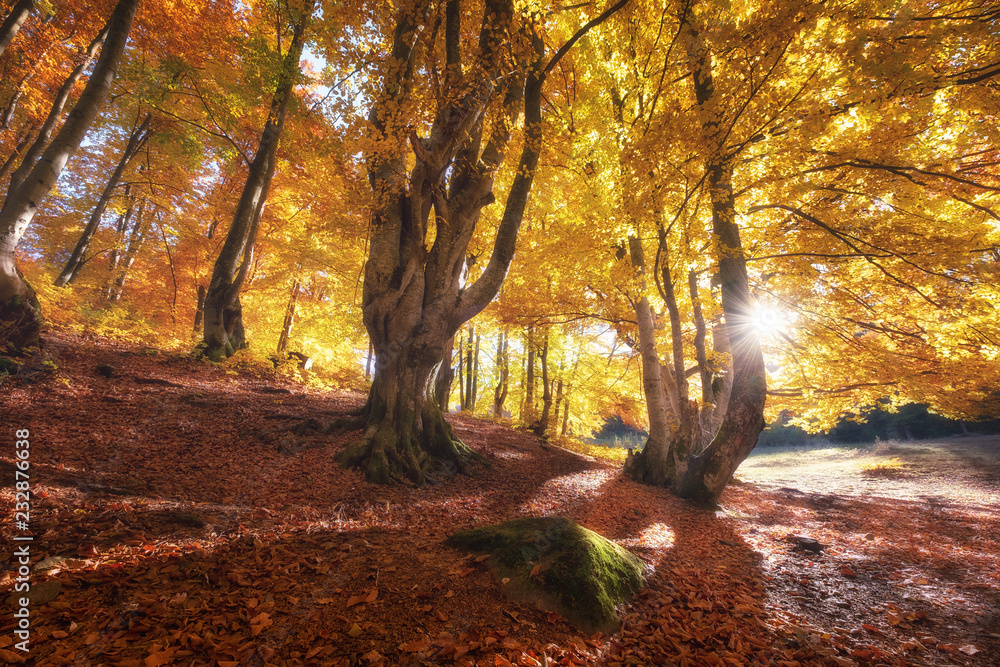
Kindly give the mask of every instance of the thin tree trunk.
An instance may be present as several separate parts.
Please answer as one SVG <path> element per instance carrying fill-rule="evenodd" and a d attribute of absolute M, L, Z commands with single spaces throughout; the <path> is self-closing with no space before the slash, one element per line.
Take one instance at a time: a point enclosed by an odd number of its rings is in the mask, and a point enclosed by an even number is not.
<path fill-rule="evenodd" d="M 205 325 L 204 332 L 205 354 L 211 359 L 219 359 L 230 356 L 238 349 L 246 346 L 239 295 L 251 267 L 255 238 L 275 167 L 275 156 L 299 70 L 299 63 L 304 45 L 305 29 L 314 8 L 314 0 L 308 0 L 296 22 L 291 43 L 283 61 L 278 86 L 272 99 L 270 109 L 256 153 L 249 167 L 249 172 L 223 247 L 215 263 L 205 302 Z"/>
<path fill-rule="evenodd" d="M 371 371 L 373 356 L 373 346 L 369 340 L 368 351 L 366 361 L 365 376 L 366 380 L 370 381 L 372 376 Z"/>
<path fill-rule="evenodd" d="M 288 303 L 286 307 L 282 328 L 277 347 L 277 354 L 280 360 L 286 351 L 288 346 L 298 298 L 300 290 L 300 283 L 298 279 L 294 279 Z"/>
<path fill-rule="evenodd" d="M 556 384 L 556 388 L 552 422 L 558 428 L 560 421 L 560 411 L 562 407 L 563 400 L 564 382 L 563 376 L 564 372 L 564 361 L 560 362 L 558 379 Z"/>
<path fill-rule="evenodd" d="M 482 334 L 481 331 L 476 331 L 475 348 L 473 360 L 473 374 L 472 391 L 470 403 L 470 411 L 474 411 L 478 400 L 478 394 L 480 370 L 480 351 Z"/>
<path fill-rule="evenodd" d="M 695 454 L 700 453 L 712 438 L 714 434 L 713 422 L 715 410 L 715 396 L 713 388 L 713 370 L 708 366 L 706 346 L 706 325 L 701 306 L 701 302 L 698 289 L 698 274 L 693 270 L 688 273 L 688 283 L 696 331 L 694 342 L 701 386 L 702 404 L 699 414 L 699 429 L 698 440 L 695 444 Z"/>
<path fill-rule="evenodd" d="M 4 53 L 20 30 L 27 18 L 34 9 L 37 0 L 19 0 L 13 7 L 0 28 L 0 56 Z"/>
<path fill-rule="evenodd" d="M 50 144 L 51 139 L 65 107 L 74 88 L 108 37 L 112 24 L 110 19 L 80 56 L 78 63 L 65 80 L 57 93 L 49 112 L 33 142 L 24 155 L 19 165 L 12 173 L 3 210 L 7 209 L 17 191 L 39 163 L 39 158 Z M 81 96 L 71 114 L 82 107 L 89 108 L 96 100 L 98 103 L 93 115 L 95 118 L 107 94 L 117 66 L 116 61 L 107 80 L 107 89 L 103 91 L 96 89 L 92 91 L 94 95 L 87 101 Z M 60 173 L 62 168 L 75 151 L 90 125 L 91 120 L 82 130 L 80 138 L 59 167 Z M 67 122 L 73 135 L 79 132 L 79 117 L 76 123 Z M 59 137 L 65 138 L 63 130 L 60 130 Z M 95 80 L 93 74 L 88 83 Z M 139 0 L 126 0 L 135 3 Z M 98 63 L 104 60 L 103 54 Z M 70 116 L 67 121 L 73 120 Z M 60 152 L 65 152 L 65 147 Z"/>
<path fill-rule="evenodd" d="M 508 331 L 505 329 L 500 332 L 498 339 L 497 353 L 496 359 L 498 380 L 494 390 L 494 400 L 493 413 L 495 417 L 500 418 L 503 414 L 503 407 L 508 394 L 509 384 L 509 364 L 508 341 Z"/>
<path fill-rule="evenodd" d="M 441 410 L 447 413 L 450 409 L 450 399 L 454 377 L 454 371 L 452 365 L 452 361 L 454 354 L 454 335 L 448 339 L 445 345 L 445 351 L 435 379 L 435 400 Z"/>
<path fill-rule="evenodd" d="M 32 142 L 33 136 L 33 128 L 26 132 L 18 142 L 13 152 L 8 157 L 0 168 L 0 181 L 4 178 L 13 166 L 27 146 Z"/>
<path fill-rule="evenodd" d="M 463 410 L 470 411 L 474 411 L 476 396 L 476 368 L 478 359 L 474 359 L 474 349 L 476 334 L 476 328 L 470 325 L 466 351 L 466 379 L 465 402 L 463 405 Z"/>
<path fill-rule="evenodd" d="M 649 424 L 648 438 L 642 451 L 634 456 L 630 449 L 624 471 L 635 479 L 657 486 L 664 486 L 673 479 L 672 460 L 670 453 L 670 438 L 672 431 L 668 416 L 669 410 L 660 361 L 656 346 L 654 320 L 646 292 L 645 267 L 642 247 L 639 239 L 631 235 L 629 242 L 631 262 L 641 279 L 639 296 L 633 303 L 637 319 L 644 394 L 646 401 Z"/>
<path fill-rule="evenodd" d="M 199 284 L 197 290 L 197 302 L 193 328 L 194 333 L 200 333 L 202 330 L 204 311 L 204 305 L 207 292 L 205 285 Z"/>
<path fill-rule="evenodd" d="M 568 431 L 570 415 L 570 409 L 571 403 L 568 393 L 565 401 L 562 424 L 560 433 L 564 437 L 568 435 Z"/>
<path fill-rule="evenodd" d="M 77 274 L 92 238 L 97 229 L 126 169 L 148 140 L 151 135 L 149 128 L 151 120 L 151 114 L 147 113 L 144 119 L 132 132 L 117 166 L 108 181 L 66 265 L 54 282 L 55 287 L 63 287 L 71 283 Z"/>
<path fill-rule="evenodd" d="M 144 241 L 148 225 L 144 216 L 146 203 L 142 202 L 139 206 L 126 251 L 119 264 L 118 274 L 113 285 L 109 300 L 115 302 L 120 300 L 127 280 L 128 274 Z"/>
<path fill-rule="evenodd" d="M 536 417 L 535 400 L 535 360 L 536 354 L 534 342 L 533 328 L 529 327 L 527 331 L 526 340 L 527 354 L 526 371 L 526 375 L 524 387 L 525 395 L 525 412 L 523 420 L 530 427 L 534 422 Z"/>
<path fill-rule="evenodd" d="M 676 389 L 676 397 L 674 417 L 676 421 L 674 431 L 671 435 L 670 449 L 672 460 L 673 475 L 677 478 L 684 478 L 691 456 L 696 453 L 699 429 L 697 404 L 689 400 L 689 387 L 687 382 L 680 317 L 672 275 L 669 266 L 666 250 L 661 275 L 666 307 L 669 313 L 672 354 L 672 363 L 668 364 L 672 371 L 673 384 Z M 666 239 L 661 237 L 660 241 L 665 247 Z"/>
<path fill-rule="evenodd" d="M 139 0 L 120 0 L 106 25 L 107 39 L 89 80 L 68 118 L 20 186 L 10 193 L 0 214 L 0 349 L 9 345 L 16 349 L 37 344 L 41 321 L 40 308 L 36 297 L 16 266 L 15 255 L 16 247 L 39 207 L 55 184 L 66 164 L 75 152 L 100 110 L 109 92 L 125 47 Z"/>
<path fill-rule="evenodd" d="M 459 410 L 462 411 L 466 409 L 466 395 L 464 378 L 465 358 L 464 335 L 459 337 L 458 358 L 457 376 L 459 388 Z"/>
<path fill-rule="evenodd" d="M 548 369 L 550 329 L 546 326 L 543 346 L 540 355 L 540 363 L 542 374 L 542 384 L 543 390 L 542 403 L 542 412 L 535 429 L 536 434 L 542 437 L 546 437 L 548 433 L 553 397 L 551 384 Z"/>

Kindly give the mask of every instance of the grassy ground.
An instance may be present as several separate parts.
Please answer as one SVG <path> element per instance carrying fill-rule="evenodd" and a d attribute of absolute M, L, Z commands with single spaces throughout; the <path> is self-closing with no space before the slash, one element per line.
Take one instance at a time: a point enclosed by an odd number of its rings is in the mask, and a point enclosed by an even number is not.
<path fill-rule="evenodd" d="M 1000 435 L 956 437 L 932 441 L 899 442 L 894 440 L 867 446 L 823 445 L 757 448 L 739 469 L 736 477 L 764 488 L 791 488 L 810 493 L 832 493 L 851 496 L 880 496 L 903 500 L 954 501 L 985 507 L 1000 507 Z"/>

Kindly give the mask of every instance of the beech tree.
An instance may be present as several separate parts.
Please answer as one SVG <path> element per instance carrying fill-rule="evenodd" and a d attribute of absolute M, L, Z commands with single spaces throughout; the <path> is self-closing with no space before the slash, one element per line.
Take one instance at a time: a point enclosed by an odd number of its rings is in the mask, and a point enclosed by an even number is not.
<path fill-rule="evenodd" d="M 472 452 L 453 435 L 437 403 L 428 399 L 428 388 L 443 360 L 446 344 L 462 324 L 484 309 L 498 293 L 509 268 L 541 151 L 542 128 L 541 99 L 544 80 L 578 38 L 626 4 L 621 0 L 583 27 L 550 58 L 545 55 L 540 15 L 525 15 L 509 0 L 487 0 L 479 6 L 457 0 L 440 3 L 403 3 L 391 40 L 391 54 L 382 67 L 380 89 L 370 111 L 371 143 L 365 155 L 373 194 L 370 249 L 364 279 L 362 314 L 377 360 L 372 388 L 358 424 L 365 428 L 363 440 L 344 451 L 337 460 L 344 466 L 361 466 L 368 481 L 386 483 L 405 479 L 418 485 L 442 461 L 463 470 Z M 505 201 L 489 259 L 479 276 L 465 280 L 469 243 L 484 207 L 495 201 L 494 183 L 512 139 L 514 126 L 522 108 L 524 143 Z M 422 123 L 413 122 L 418 100 L 429 94 L 433 103 Z M 477 39 L 470 35 L 462 20 L 473 12 L 482 18 Z"/>
<path fill-rule="evenodd" d="M 37 344 L 41 320 L 40 307 L 32 289 L 16 267 L 15 256 L 17 245 L 38 209 L 80 144 L 106 99 L 127 41 L 140 0 L 120 0 L 107 22 L 107 35 L 98 60 L 84 90 L 66 121 L 21 184 L 8 197 L 0 214 L 0 346 L 11 346 L 16 349 Z"/>
<path fill-rule="evenodd" d="M 246 344 L 239 293 L 245 282 L 251 263 L 261 216 L 275 168 L 275 159 L 289 105 L 298 79 L 299 63 L 305 43 L 305 31 L 312 14 L 315 3 L 309 0 L 291 17 L 293 33 L 278 76 L 278 82 L 256 153 L 249 166 L 249 172 L 224 244 L 216 261 L 203 305 L 204 352 L 209 358 L 218 359 L 231 355 Z"/>

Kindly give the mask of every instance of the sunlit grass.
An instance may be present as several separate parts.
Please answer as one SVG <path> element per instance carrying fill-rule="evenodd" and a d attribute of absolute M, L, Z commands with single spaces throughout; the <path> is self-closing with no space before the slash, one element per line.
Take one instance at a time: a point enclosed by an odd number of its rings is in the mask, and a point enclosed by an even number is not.
<path fill-rule="evenodd" d="M 896 476 L 905 472 L 906 464 L 896 456 L 889 459 L 867 462 L 861 465 L 861 470 L 862 474 L 870 476 L 889 477 Z"/>

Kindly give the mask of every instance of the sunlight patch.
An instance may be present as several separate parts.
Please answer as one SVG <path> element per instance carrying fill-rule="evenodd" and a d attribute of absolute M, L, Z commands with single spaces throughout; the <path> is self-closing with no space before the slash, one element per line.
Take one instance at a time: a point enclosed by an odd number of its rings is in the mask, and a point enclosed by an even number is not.
<path fill-rule="evenodd" d="M 638 544 L 641 546 L 655 548 L 671 548 L 675 542 L 675 535 L 673 530 L 665 524 L 661 523 L 655 523 L 644 529 L 639 535 Z"/>

